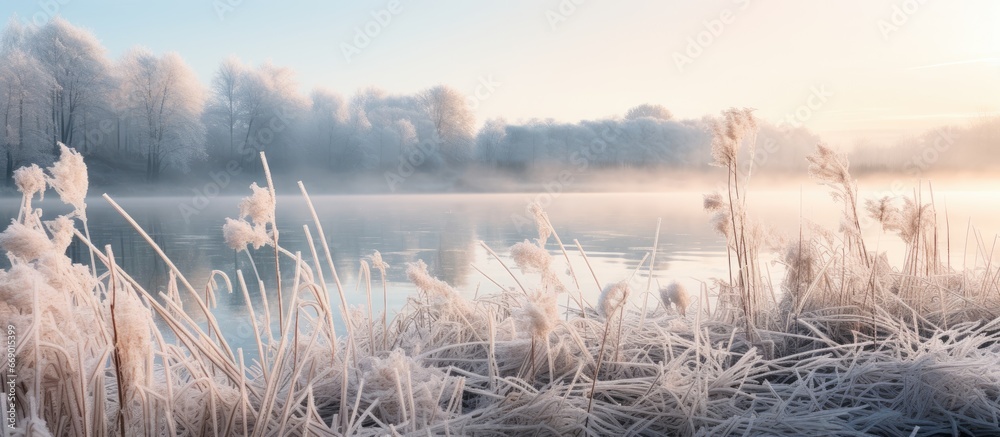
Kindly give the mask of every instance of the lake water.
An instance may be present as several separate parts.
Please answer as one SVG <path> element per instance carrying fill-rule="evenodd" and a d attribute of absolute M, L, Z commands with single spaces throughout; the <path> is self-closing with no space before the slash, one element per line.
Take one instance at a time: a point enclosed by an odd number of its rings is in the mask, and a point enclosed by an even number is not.
<path fill-rule="evenodd" d="M 729 277 L 723 239 L 713 231 L 702 208 L 702 192 L 672 192 L 668 193 L 621 193 L 544 195 L 528 194 L 359 195 L 313 196 L 350 305 L 366 305 L 363 285 L 358 289 L 359 260 L 378 250 L 388 264 L 389 313 L 397 312 L 416 290 L 405 278 L 406 264 L 423 259 L 432 274 L 450 283 L 468 297 L 496 292 L 499 288 L 473 265 L 506 288 L 516 283 L 478 241 L 493 248 L 527 287 L 538 282 L 537 276 L 518 272 L 507 254 L 510 245 L 538 236 L 527 209 L 531 201 L 541 200 L 568 251 L 584 297 L 592 303 L 600 292 L 573 241 L 579 239 L 601 284 L 628 278 L 653 246 L 658 218 L 663 220 L 650 282 L 648 263 L 633 276 L 632 287 L 643 291 L 648 283 L 678 281 L 694 292 L 712 278 Z M 196 214 L 185 217 L 181 205 L 192 205 L 191 197 L 115 198 L 157 242 L 197 290 L 202 290 L 213 269 L 227 273 L 236 285 L 236 269 L 241 269 L 249 282 L 255 282 L 247 254 L 234 252 L 225 245 L 221 230 L 226 217 L 237 217 L 239 197 L 216 197 Z M 164 291 L 167 269 L 143 239 L 100 197 L 88 201 L 92 240 L 100 247 L 110 243 L 121 266 L 150 291 Z M 751 213 L 790 238 L 797 237 L 800 215 L 836 231 L 838 209 L 823 189 L 809 186 L 804 190 L 752 191 Z M 953 261 L 960 266 L 969 217 L 979 226 L 987 249 L 1000 226 L 1000 194 L 996 191 L 954 191 L 937 191 L 938 203 L 948 203 Z M 281 245 L 292 252 L 301 251 L 307 262 L 312 262 L 302 226 L 308 224 L 315 238 L 319 238 L 301 196 L 278 196 L 278 219 Z M 215 313 L 234 345 L 252 350 L 251 332 L 242 292 L 218 292 Z M 902 244 L 895 237 L 881 234 L 877 226 L 866 226 L 866 237 L 896 261 L 901 260 Z M 273 252 L 267 247 L 251 252 L 266 284 L 273 286 Z M 46 219 L 68 210 L 53 196 L 35 205 L 44 209 Z M 0 217 L 16 217 L 17 199 L 0 199 Z M 552 238 L 547 247 L 555 257 L 554 265 L 559 272 L 566 271 L 566 262 Z M 382 312 L 381 286 L 375 272 L 373 284 L 373 312 Z M 780 282 L 781 265 L 767 263 L 774 284 Z M 260 291 L 250 286 L 255 308 L 259 310 Z M 88 262 L 87 254 L 71 250 L 76 260 Z M 285 258 L 282 272 L 289 273 L 294 265 Z M 277 309 L 276 295 L 269 293 L 270 308 Z M 565 285 L 573 285 L 569 276 L 562 276 Z M 970 255 L 975 242 L 966 243 Z M 340 302 L 335 294 L 330 302 Z"/>

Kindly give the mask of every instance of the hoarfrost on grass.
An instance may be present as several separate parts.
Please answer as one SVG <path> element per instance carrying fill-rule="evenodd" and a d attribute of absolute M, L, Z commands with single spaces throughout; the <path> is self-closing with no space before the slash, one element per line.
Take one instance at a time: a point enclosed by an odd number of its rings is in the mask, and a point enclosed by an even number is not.
<path fill-rule="evenodd" d="M 600 314 L 606 317 L 612 316 L 625 302 L 630 292 L 630 288 L 626 280 L 606 285 L 603 289 L 598 300 L 598 309 Z"/>
<path fill-rule="evenodd" d="M 265 245 L 269 244 L 270 238 L 262 225 L 255 225 L 241 219 L 237 220 L 227 217 L 226 222 L 223 226 L 223 233 L 227 246 L 234 250 L 240 251 L 245 249 L 249 245 L 256 249 L 258 249 Z"/>
<path fill-rule="evenodd" d="M 259 226 L 266 225 L 275 221 L 275 199 L 269 189 L 260 187 L 255 181 L 250 187 L 252 191 L 251 195 L 240 202 L 239 207 L 241 217 L 245 217 L 250 219 L 254 225 Z"/>
<path fill-rule="evenodd" d="M 59 142 L 60 158 L 48 170 L 51 175 L 47 180 L 52 187 L 59 195 L 61 200 L 65 203 L 73 206 L 77 214 L 83 219 L 86 207 L 85 199 L 89 188 L 89 180 L 87 174 L 87 168 L 82 156 L 76 151 Z"/>
<path fill-rule="evenodd" d="M 40 229 L 13 220 L 6 230 L 0 233 L 0 248 L 7 252 L 8 257 L 14 257 L 20 260 L 27 261 L 31 261 L 36 260 L 47 254 L 52 253 L 55 246 L 46 234 Z"/>
<path fill-rule="evenodd" d="M 675 309 L 682 317 L 685 316 L 687 307 L 690 305 L 690 298 L 688 293 L 683 285 L 677 282 L 673 282 L 660 290 L 661 301 L 665 307 L 669 307 L 673 305 Z"/>
<path fill-rule="evenodd" d="M 44 198 L 44 192 L 46 188 L 46 180 L 44 171 L 35 163 L 30 166 L 20 168 L 14 171 L 13 178 L 18 189 L 29 202 L 33 198 L 35 194 L 39 194 L 41 198 Z M 30 209 L 30 203 L 27 208 Z"/>
<path fill-rule="evenodd" d="M 658 291 L 665 311 L 623 311 L 630 292 L 627 280 L 605 285 L 596 308 L 567 306 L 567 321 L 559 319 L 551 257 L 543 247 L 553 231 L 544 212 L 535 207 L 540 240 L 515 244 L 509 254 L 523 271 L 541 273 L 522 288 L 466 300 L 454 287 L 432 276 L 423 260 L 407 264 L 406 275 L 419 291 L 391 321 L 359 308 L 345 309 L 354 336 L 338 337 L 332 330 L 331 309 L 313 265 L 270 241 L 267 226 L 273 226 L 274 196 L 267 190 L 254 186 L 238 220 L 229 219 L 222 231 L 233 249 L 270 244 L 299 269 L 290 269 L 298 288 L 284 313 L 291 317 L 274 334 L 275 306 L 268 306 L 266 285 L 253 297 L 245 286 L 265 284 L 261 278 L 237 274 L 260 355 L 247 364 L 220 334 L 209 304 L 190 313 L 178 305 L 177 272 L 172 272 L 164 304 L 104 256 L 97 256 L 107 274 L 71 262 L 64 252 L 75 233 L 71 215 L 42 222 L 42 212 L 22 201 L 22 212 L 0 236 L 0 246 L 11 260 L 11 268 L 0 271 L 0 317 L 19 329 L 16 434 L 49 435 L 124 434 L 321 435 L 333 428 L 356 435 L 525 434 L 592 435 L 859 435 L 950 434 L 988 435 L 1000 428 L 1000 407 L 994 402 L 1000 390 L 1000 294 L 994 292 L 998 267 L 977 265 L 965 272 L 923 269 L 893 270 L 882 253 L 869 259 L 839 246 L 856 236 L 849 219 L 838 235 L 806 221 L 800 238 L 777 249 L 788 269 L 782 302 L 772 311 L 753 295 L 738 295 L 740 283 L 717 280 L 711 290 L 718 299 L 709 309 L 674 282 Z M 936 227 L 932 205 L 920 204 L 919 193 L 894 212 L 891 202 L 872 203 L 868 212 L 889 225 L 911 249 L 920 243 L 924 265 L 937 256 L 922 243 Z M 766 232 L 746 219 L 742 202 L 710 194 L 703 203 L 731 246 L 738 234 L 750 242 L 744 253 L 756 256 Z M 727 148 L 753 131 L 748 111 L 731 111 L 718 141 Z M 22 184 L 26 198 L 37 194 L 37 170 L 24 170 Z M 68 152 L 59 185 L 67 185 L 76 154 Z M 377 251 L 367 258 L 384 276 L 389 267 Z M 117 371 L 110 363 L 113 353 L 121 358 Z M 738 272 L 748 281 L 760 271 Z M 822 150 L 819 158 L 840 165 Z"/>

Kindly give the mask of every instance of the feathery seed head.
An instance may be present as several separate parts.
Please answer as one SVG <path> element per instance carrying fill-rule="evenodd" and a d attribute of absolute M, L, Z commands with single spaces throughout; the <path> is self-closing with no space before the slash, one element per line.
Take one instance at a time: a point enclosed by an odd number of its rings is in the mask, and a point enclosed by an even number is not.
<path fill-rule="evenodd" d="M 723 121 L 715 120 L 713 124 L 713 136 L 711 148 L 711 154 L 714 161 L 713 165 L 730 168 L 736 165 L 740 145 L 746 136 L 757 131 L 757 122 L 752 113 L 752 109 L 747 108 L 741 109 L 731 108 L 723 112 Z"/>
<path fill-rule="evenodd" d="M 4 231 L 0 235 L 0 247 L 7 252 L 9 257 L 10 256 L 26 262 L 37 259 L 54 250 L 54 245 L 43 231 L 12 220 L 12 224 Z"/>
<path fill-rule="evenodd" d="M 429 299 L 439 304 L 442 304 L 461 313 L 469 313 L 471 309 L 468 304 L 459 294 L 455 289 L 445 282 L 430 275 L 426 264 L 421 259 L 416 262 L 407 264 L 406 274 L 408 278 L 416 287 L 427 295 Z"/>
<path fill-rule="evenodd" d="M 226 222 L 223 226 L 223 232 L 225 240 L 228 246 L 234 250 L 241 250 L 246 249 L 247 245 L 252 245 L 254 249 L 258 249 L 263 246 L 270 244 L 271 240 L 268 235 L 263 224 L 259 225 L 252 225 L 248 222 L 242 219 L 238 220 L 227 218 Z"/>
<path fill-rule="evenodd" d="M 553 231 L 549 224 L 546 213 L 538 203 L 532 203 L 529 207 L 529 211 L 533 214 L 535 219 L 539 237 L 538 240 L 539 246 L 545 247 L 544 246 Z"/>
<path fill-rule="evenodd" d="M 666 308 L 673 304 L 676 311 L 683 317 L 686 313 L 686 309 L 690 304 L 690 298 L 684 286 L 675 281 L 660 290 L 660 298 Z"/>
<path fill-rule="evenodd" d="M 827 184 L 840 186 L 847 190 L 851 188 L 851 179 L 849 171 L 849 163 L 846 156 L 837 153 L 828 147 L 822 144 L 817 144 L 817 154 L 806 157 L 810 164 L 808 170 L 811 176 L 820 180 Z"/>
<path fill-rule="evenodd" d="M 630 293 L 630 287 L 626 281 L 619 281 L 621 282 L 612 283 L 605 286 L 599 298 L 598 305 L 598 311 L 602 316 L 609 317 L 622 306 Z"/>
<path fill-rule="evenodd" d="M 731 220 L 731 215 L 729 211 L 724 209 L 716 212 L 711 218 L 711 223 L 713 227 L 721 236 L 730 237 L 732 225 Z"/>
<path fill-rule="evenodd" d="M 533 336 L 540 338 L 545 338 L 551 331 L 555 325 L 558 317 L 555 294 L 551 293 L 539 292 L 523 306 L 523 310 Z"/>
<path fill-rule="evenodd" d="M 269 189 L 260 187 L 254 182 L 250 187 L 252 191 L 251 196 L 244 198 L 239 205 L 241 217 L 249 218 L 255 225 L 265 225 L 269 223 L 273 223 L 275 219 L 275 199 Z"/>
<path fill-rule="evenodd" d="M 145 372 L 146 360 L 151 354 L 150 346 L 152 342 L 149 321 L 152 317 L 148 308 L 144 306 L 141 300 L 129 286 L 118 286 L 115 297 L 115 324 L 117 332 L 117 344 L 121 359 L 121 371 L 127 399 L 134 398 L 142 387 L 146 386 L 147 378 Z"/>
<path fill-rule="evenodd" d="M 61 215 L 54 220 L 44 222 L 48 227 L 52 235 L 51 241 L 53 245 L 53 249 L 58 253 L 65 253 L 72 241 L 75 226 L 73 221 L 69 216 Z"/>
<path fill-rule="evenodd" d="M 18 189 L 29 201 L 36 193 L 40 193 L 42 199 L 43 198 L 46 185 L 46 180 L 44 171 L 36 164 L 32 164 L 31 166 L 18 168 L 14 173 L 13 178 Z"/>
<path fill-rule="evenodd" d="M 77 215 L 84 217 L 86 207 L 85 200 L 89 185 L 86 165 L 81 154 L 59 142 L 60 152 L 60 159 L 47 169 L 52 176 L 46 180 L 58 194 L 63 202 L 74 207 Z"/>
<path fill-rule="evenodd" d="M 895 228 L 898 224 L 900 217 L 900 211 L 893 203 L 893 197 L 887 195 L 879 199 L 866 199 L 865 207 L 870 217 L 882 225 L 883 230 L 889 230 Z"/>
<path fill-rule="evenodd" d="M 511 255 L 514 261 L 522 270 L 536 272 L 543 272 L 548 271 L 551 263 L 551 257 L 546 250 L 526 240 L 525 241 L 514 245 L 510 248 Z"/>
<path fill-rule="evenodd" d="M 714 193 L 703 195 L 703 207 L 706 211 L 713 212 L 725 209 L 727 205 L 722 196 L 719 192 L 712 192 Z"/>
<path fill-rule="evenodd" d="M 367 257 L 371 260 L 372 267 L 380 271 L 384 275 L 386 270 L 391 266 L 384 262 L 380 252 L 376 250 L 373 254 Z"/>

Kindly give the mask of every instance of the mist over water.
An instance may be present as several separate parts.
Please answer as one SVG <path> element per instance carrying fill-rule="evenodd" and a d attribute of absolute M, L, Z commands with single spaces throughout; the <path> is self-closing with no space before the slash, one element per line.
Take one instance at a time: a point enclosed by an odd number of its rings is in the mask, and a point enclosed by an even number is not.
<path fill-rule="evenodd" d="M 1000 349 L 1000 92 L 1000 2 L 899 0 L 820 2 L 580 2 L 284 2 L 148 2 L 41 0 L 0 4 L 7 19 L 0 32 L 0 322 L 7 335 L 0 403 L 6 435 L 804 435 L 1000 435 Z"/>
<path fill-rule="evenodd" d="M 405 275 L 406 265 L 421 259 L 429 266 L 430 273 L 452 285 L 468 298 L 502 291 L 496 286 L 517 287 L 507 271 L 479 243 L 480 239 L 493 249 L 524 283 L 532 282 L 533 274 L 517 271 L 507 249 L 517 242 L 538 238 L 534 220 L 528 209 L 531 202 L 542 202 L 567 249 L 585 301 L 595 302 L 600 291 L 573 241 L 579 240 L 601 284 L 624 279 L 652 249 L 658 219 L 663 219 L 651 279 L 648 259 L 631 281 L 638 291 L 677 280 L 691 290 L 701 290 L 703 281 L 729 278 L 725 241 L 713 230 L 702 207 L 702 191 L 596 193 L 418 194 L 402 195 L 321 195 L 313 198 L 351 307 L 366 306 L 365 285 L 359 284 L 358 262 L 378 250 L 387 264 L 388 314 L 396 314 L 417 291 Z M 247 252 L 236 253 L 226 246 L 221 229 L 226 217 L 236 217 L 240 197 L 219 196 L 192 216 L 177 207 L 190 199 L 164 196 L 115 198 L 160 246 L 197 290 L 203 290 L 214 269 L 226 273 L 236 285 L 236 269 L 243 270 L 253 300 L 261 297 Z M 946 205 L 951 236 L 942 235 L 940 244 L 947 247 L 955 268 L 992 256 L 992 240 L 1000 230 L 1000 191 L 985 187 L 980 191 L 956 182 L 957 189 L 941 189 L 934 193 L 942 224 Z M 798 229 L 811 223 L 836 230 L 839 209 L 822 186 L 781 184 L 752 189 L 750 216 L 764 224 L 769 234 L 767 245 L 775 247 L 798 238 Z M 165 292 L 169 271 L 153 250 L 102 198 L 88 199 L 91 234 L 95 245 L 111 245 L 119 264 L 150 291 Z M 278 196 L 277 218 L 282 246 L 293 252 L 301 252 L 305 263 L 314 263 L 301 225 L 308 225 L 315 239 L 319 237 L 301 195 Z M 228 336 L 248 353 L 255 351 L 244 298 L 238 289 L 230 294 L 219 279 L 215 313 Z M 904 244 L 895 236 L 882 232 L 876 223 L 863 223 L 864 237 L 886 252 L 890 263 L 898 267 L 903 257 Z M 277 308 L 271 249 L 249 250 L 267 290 L 270 308 Z M 780 283 L 784 270 L 779 254 L 765 254 L 772 283 Z M 372 310 L 376 315 L 383 310 L 382 292 L 377 273 L 373 278 Z M 547 246 L 558 272 L 567 272 L 566 260 L 552 239 Z M 875 197 L 889 183 L 875 180 L 863 183 L 862 196 Z M 66 209 L 56 198 L 37 203 L 49 217 Z M 15 217 L 19 203 L 13 199 L 1 199 L 0 216 Z M 74 242 L 69 251 L 75 262 L 88 263 L 87 251 Z M 327 276 L 332 302 L 337 302 L 334 280 Z M 576 289 L 569 275 L 560 275 L 572 294 Z M 560 311 L 565 310 L 567 296 L 561 296 Z M 639 292 L 631 298 L 638 305 L 642 298 Z M 344 328 L 338 314 L 337 327 Z M 283 257 L 283 265 L 294 262 Z"/>

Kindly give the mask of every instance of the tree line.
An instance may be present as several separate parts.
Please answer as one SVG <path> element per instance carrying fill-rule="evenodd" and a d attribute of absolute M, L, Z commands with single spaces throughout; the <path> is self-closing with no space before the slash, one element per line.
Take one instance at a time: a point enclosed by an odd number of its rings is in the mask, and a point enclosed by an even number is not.
<path fill-rule="evenodd" d="M 348 98 L 337 92 L 318 88 L 303 96 L 293 70 L 268 62 L 251 66 L 232 56 L 222 61 L 209 84 L 203 84 L 182 57 L 175 53 L 157 54 L 138 46 L 113 60 L 93 34 L 57 17 L 40 26 L 23 24 L 14 17 L 0 35 L 0 116 L 3 120 L 2 143 L 6 184 L 10 184 L 13 170 L 25 164 L 51 162 L 58 153 L 57 143 L 66 144 L 109 169 L 157 183 L 165 173 L 182 174 L 193 168 L 256 168 L 258 151 L 267 151 L 274 171 L 305 168 L 338 173 L 398 174 L 400 169 L 438 175 L 471 167 L 513 173 L 534 169 L 565 166 L 583 169 L 705 168 L 708 161 L 713 118 L 678 120 L 663 105 L 641 104 L 622 115 L 570 124 L 538 119 L 510 123 L 502 118 L 489 119 L 478 126 L 467 96 L 444 84 L 411 94 L 393 94 L 376 87 L 364 88 Z M 803 129 L 787 131 L 766 124 L 762 129 L 767 153 L 759 157 L 777 166 L 779 156 L 793 154 L 812 146 L 814 137 Z"/>

